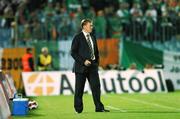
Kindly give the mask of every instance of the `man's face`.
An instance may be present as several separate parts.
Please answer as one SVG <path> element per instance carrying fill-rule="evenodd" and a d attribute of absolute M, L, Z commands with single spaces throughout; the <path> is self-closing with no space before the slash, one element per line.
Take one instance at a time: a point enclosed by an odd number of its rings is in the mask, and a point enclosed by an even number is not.
<path fill-rule="evenodd" d="M 47 56 L 48 55 L 48 51 L 43 51 L 43 55 Z"/>
<path fill-rule="evenodd" d="M 89 22 L 85 25 L 84 26 L 84 30 L 89 33 L 91 33 L 93 28 L 93 24 Z"/>

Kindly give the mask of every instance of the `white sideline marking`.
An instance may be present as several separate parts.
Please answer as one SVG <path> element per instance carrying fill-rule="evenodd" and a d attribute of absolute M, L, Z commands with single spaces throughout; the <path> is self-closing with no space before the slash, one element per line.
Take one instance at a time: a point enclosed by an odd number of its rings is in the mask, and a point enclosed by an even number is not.
<path fill-rule="evenodd" d="M 135 99 L 131 99 L 123 97 L 120 97 L 120 98 L 131 101 L 138 103 L 146 104 L 147 105 L 151 105 L 157 107 L 163 108 L 177 110 L 175 111 L 180 111 L 180 109 L 179 109 L 175 107 L 167 106 L 158 104 L 145 101 Z"/>
<path fill-rule="evenodd" d="M 115 107 L 111 106 L 106 106 L 107 108 L 120 111 L 123 112 L 128 112 L 126 110 Z"/>

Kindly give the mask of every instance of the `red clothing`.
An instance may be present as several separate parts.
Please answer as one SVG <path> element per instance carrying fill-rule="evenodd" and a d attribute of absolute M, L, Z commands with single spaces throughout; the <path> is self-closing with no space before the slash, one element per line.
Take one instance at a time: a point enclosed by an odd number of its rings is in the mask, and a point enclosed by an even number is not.
<path fill-rule="evenodd" d="M 23 70 L 24 72 L 33 71 L 32 66 L 30 66 L 30 64 L 29 60 L 32 59 L 33 59 L 33 55 L 31 54 L 25 54 L 22 58 L 22 62 Z"/>

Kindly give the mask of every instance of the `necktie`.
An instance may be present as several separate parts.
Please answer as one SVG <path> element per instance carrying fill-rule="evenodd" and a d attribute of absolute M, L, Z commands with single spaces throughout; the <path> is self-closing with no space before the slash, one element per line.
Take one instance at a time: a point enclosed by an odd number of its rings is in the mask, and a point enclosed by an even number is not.
<path fill-rule="evenodd" d="M 90 51 L 91 59 L 93 60 L 95 56 L 94 55 L 94 50 L 91 44 L 90 39 L 90 35 L 86 35 L 87 37 L 87 41 Z"/>

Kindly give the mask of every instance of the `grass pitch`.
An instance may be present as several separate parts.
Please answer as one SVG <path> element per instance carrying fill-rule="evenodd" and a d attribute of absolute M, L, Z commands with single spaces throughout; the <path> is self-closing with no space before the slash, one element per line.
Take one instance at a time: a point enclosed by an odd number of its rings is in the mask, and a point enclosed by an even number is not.
<path fill-rule="evenodd" d="M 38 102 L 39 106 L 38 109 L 32 110 L 31 110 L 27 116 L 13 116 L 13 119 L 180 119 L 180 91 L 175 91 L 177 92 L 169 93 L 162 93 L 140 94 L 110 94 L 102 95 L 102 101 L 104 104 L 106 109 L 110 109 L 110 112 L 103 113 L 99 112 L 95 112 L 95 109 L 91 95 L 84 95 L 83 99 L 84 105 L 84 109 L 82 113 L 80 114 L 76 114 L 73 107 L 73 96 L 45 96 L 33 98 Z"/>

